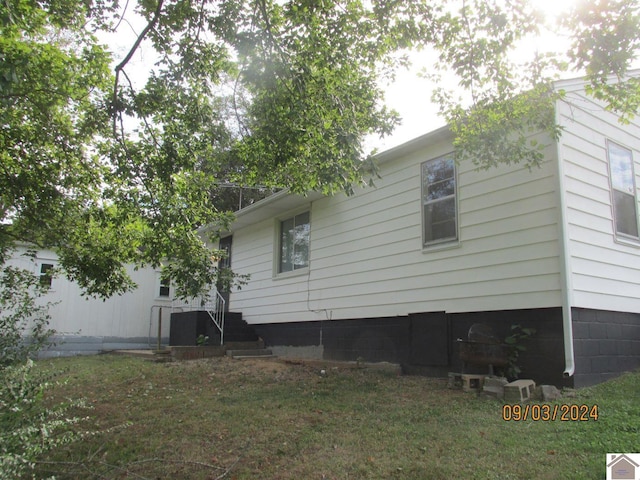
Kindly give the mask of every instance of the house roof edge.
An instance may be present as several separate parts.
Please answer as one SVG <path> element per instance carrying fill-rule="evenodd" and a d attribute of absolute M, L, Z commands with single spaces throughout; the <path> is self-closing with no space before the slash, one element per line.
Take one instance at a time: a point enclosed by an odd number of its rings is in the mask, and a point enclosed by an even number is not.
<path fill-rule="evenodd" d="M 406 154 L 410 153 L 423 147 L 429 143 L 438 140 L 443 140 L 451 137 L 452 135 L 449 125 L 445 125 L 436 129 L 409 140 L 396 146 L 390 148 L 374 155 L 373 159 L 379 163 L 383 163 L 399 157 Z"/>

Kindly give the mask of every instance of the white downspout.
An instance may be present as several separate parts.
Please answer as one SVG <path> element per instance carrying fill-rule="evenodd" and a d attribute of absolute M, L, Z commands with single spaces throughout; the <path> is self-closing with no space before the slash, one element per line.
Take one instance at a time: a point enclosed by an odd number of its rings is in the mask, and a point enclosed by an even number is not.
<path fill-rule="evenodd" d="M 572 311 L 573 298 L 572 275 L 567 213 L 566 210 L 566 200 L 564 176 L 564 161 L 562 153 L 562 145 L 561 141 L 556 141 L 556 148 L 558 166 L 557 170 L 558 176 L 559 208 L 560 212 L 559 219 L 559 233 L 561 238 L 560 245 L 560 267 L 563 325 L 563 336 L 565 360 L 565 369 L 563 373 L 565 377 L 573 376 L 575 369 L 575 358 L 573 344 Z M 556 124 L 560 124 L 559 112 L 556 104 L 555 119 Z"/>

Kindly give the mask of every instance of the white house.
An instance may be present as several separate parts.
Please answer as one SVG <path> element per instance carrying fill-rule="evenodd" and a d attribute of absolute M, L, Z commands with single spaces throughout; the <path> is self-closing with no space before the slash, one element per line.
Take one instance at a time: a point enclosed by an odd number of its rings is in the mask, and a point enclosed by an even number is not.
<path fill-rule="evenodd" d="M 375 188 L 360 189 L 354 196 L 294 196 L 281 191 L 240 211 L 226 242 L 232 242 L 231 268 L 237 273 L 252 275 L 248 285 L 230 295 L 230 311 L 239 312 L 276 353 L 331 359 L 390 361 L 440 372 L 460 366 L 455 339 L 465 338 L 471 324 L 485 323 L 503 338 L 514 324 L 536 328 L 522 357 L 522 375 L 557 385 L 589 385 L 640 365 L 640 235 L 638 227 L 638 180 L 640 173 L 640 124 L 637 119 L 627 125 L 584 94 L 581 80 L 559 82 L 556 87 L 567 91 L 565 100 L 557 103 L 556 116 L 564 131 L 559 142 L 540 136 L 547 146 L 542 167 L 530 171 L 516 164 L 478 172 L 473 165 L 453 162 L 451 133 L 444 127 L 376 156 L 382 175 Z"/>
<path fill-rule="evenodd" d="M 160 272 L 150 268 L 136 269 L 130 268 L 128 273 L 139 288 L 131 292 L 104 300 L 82 296 L 80 287 L 62 276 L 50 277 L 46 275 L 49 270 L 57 266 L 58 260 L 54 251 L 38 250 L 35 259 L 24 255 L 27 251 L 27 247 L 18 247 L 9 264 L 30 270 L 41 276 L 42 281 L 49 284 L 49 292 L 41 298 L 45 302 L 53 302 L 53 306 L 49 311 L 51 318 L 49 327 L 55 330 L 56 334 L 53 338 L 55 346 L 43 352 L 41 356 L 56 356 L 95 353 L 117 349 L 157 348 L 159 323 L 161 343 L 167 345 L 169 336 L 171 305 L 171 286 L 160 281 Z"/>

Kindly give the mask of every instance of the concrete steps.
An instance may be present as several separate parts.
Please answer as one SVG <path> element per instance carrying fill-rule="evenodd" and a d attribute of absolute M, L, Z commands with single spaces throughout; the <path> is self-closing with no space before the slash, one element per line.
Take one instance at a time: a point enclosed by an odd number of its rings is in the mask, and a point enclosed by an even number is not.
<path fill-rule="evenodd" d="M 189 360 L 206 358 L 227 356 L 234 359 L 255 358 L 274 358 L 276 357 L 270 349 L 265 348 L 264 342 L 261 339 L 256 341 L 243 341 L 227 342 L 223 345 L 189 346 L 170 346 L 158 351 L 150 349 L 142 350 L 115 350 L 108 352 L 115 354 L 141 357 L 158 362 L 165 362 L 177 360 Z"/>
<path fill-rule="evenodd" d="M 234 359 L 247 359 L 272 358 L 276 358 L 272 351 L 263 347 L 264 348 L 234 349 L 229 349 L 226 351 L 226 355 Z"/>

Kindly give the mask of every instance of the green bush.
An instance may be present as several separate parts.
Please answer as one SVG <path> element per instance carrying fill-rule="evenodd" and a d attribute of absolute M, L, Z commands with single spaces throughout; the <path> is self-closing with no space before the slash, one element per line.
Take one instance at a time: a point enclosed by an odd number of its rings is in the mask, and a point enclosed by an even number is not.
<path fill-rule="evenodd" d="M 72 401 L 55 405 L 47 405 L 44 398 L 45 390 L 50 387 L 55 375 L 36 368 L 32 359 L 41 350 L 49 345 L 51 336 L 55 332 L 49 328 L 50 317 L 47 311 L 52 304 L 42 301 L 48 287 L 40 282 L 40 278 L 31 271 L 2 264 L 0 268 L 0 480 L 22 478 L 33 472 L 33 467 L 38 456 L 51 449 L 78 439 L 80 435 L 70 428 L 79 422 L 80 418 L 68 415 L 71 409 L 84 406 L 83 401 Z"/>
<path fill-rule="evenodd" d="M 0 480 L 23 478 L 32 470 L 38 457 L 51 449 L 79 439 L 81 435 L 69 428 L 83 419 L 69 414 L 72 409 L 84 407 L 84 401 L 71 401 L 51 406 L 44 401 L 45 390 L 50 387 L 54 377 L 54 374 L 46 374 L 36 368 L 30 359 L 21 364 L 0 368 Z"/>
<path fill-rule="evenodd" d="M 0 269 L 0 368 L 21 363 L 28 359 L 33 357 L 42 349 L 49 345 L 51 336 L 55 333 L 49 326 L 50 315 L 48 311 L 52 303 L 43 303 L 41 299 L 47 292 L 48 286 L 41 283 L 40 278 L 30 271 L 26 269 L 3 265 Z"/>

